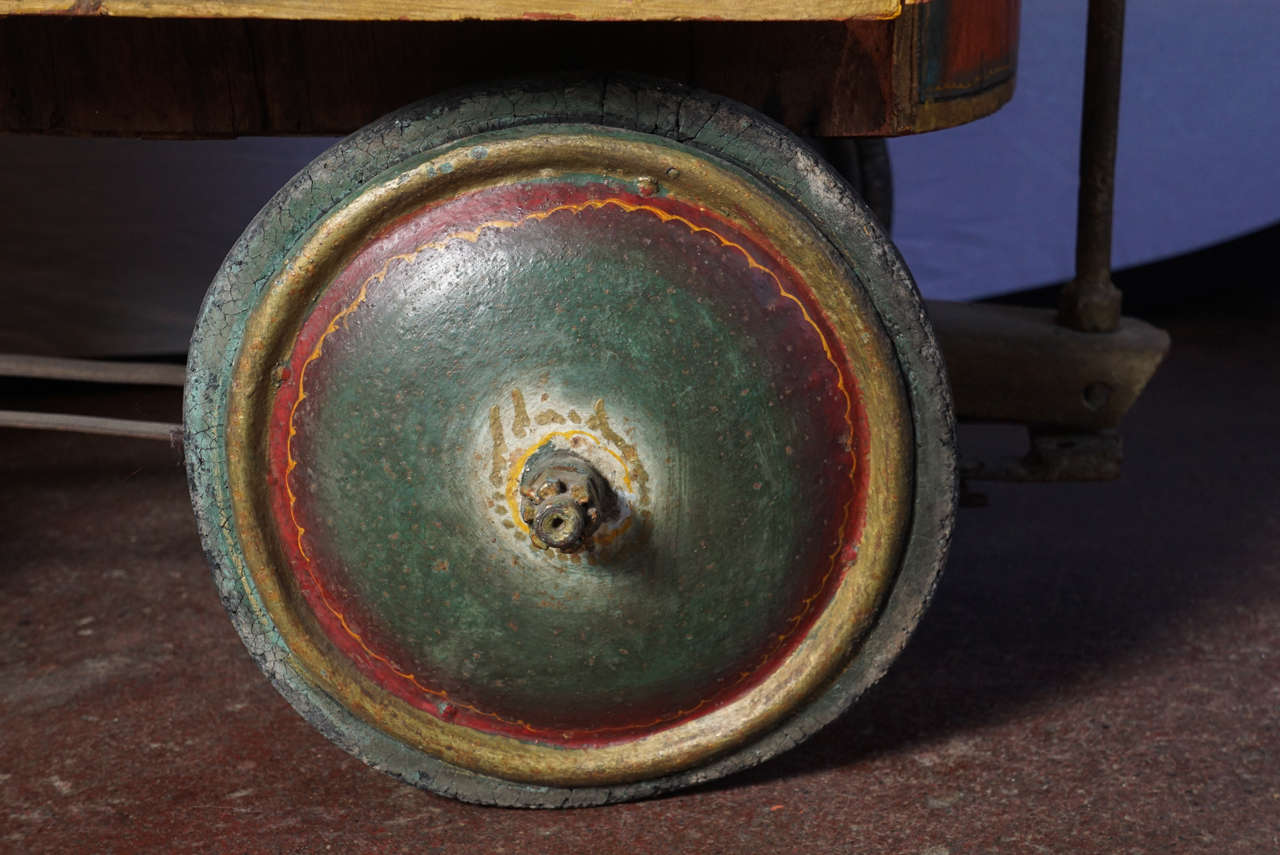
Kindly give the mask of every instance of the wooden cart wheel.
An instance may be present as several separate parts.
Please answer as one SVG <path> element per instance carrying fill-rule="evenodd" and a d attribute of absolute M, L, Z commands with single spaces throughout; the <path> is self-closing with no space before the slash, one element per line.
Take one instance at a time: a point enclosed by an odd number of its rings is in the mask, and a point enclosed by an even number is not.
<path fill-rule="evenodd" d="M 896 252 L 845 183 L 793 136 L 749 109 L 708 94 L 646 80 L 607 78 L 478 90 L 425 101 L 383 118 L 329 149 L 281 190 L 246 229 L 213 281 L 193 338 L 184 418 L 195 513 L 224 603 L 251 654 L 294 708 L 340 745 L 375 766 L 416 785 L 473 802 L 531 806 L 584 805 L 631 799 L 721 776 L 768 758 L 824 726 L 882 674 L 920 616 L 944 558 L 954 509 L 952 418 L 940 358 L 912 283 Z"/>

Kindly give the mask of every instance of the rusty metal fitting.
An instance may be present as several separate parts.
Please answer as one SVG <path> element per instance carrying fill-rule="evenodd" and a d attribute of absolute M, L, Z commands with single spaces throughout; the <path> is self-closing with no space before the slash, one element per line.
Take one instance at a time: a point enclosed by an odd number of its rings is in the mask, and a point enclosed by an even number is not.
<path fill-rule="evenodd" d="M 528 525 L 532 543 L 539 548 L 552 548 L 569 554 L 590 546 L 590 538 L 602 521 L 612 516 L 617 506 L 617 496 L 602 475 L 586 460 L 573 452 L 549 449 L 533 454 L 521 477 L 520 496 L 520 515 Z"/>
<path fill-rule="evenodd" d="M 1121 294 L 1110 277 L 1114 196 L 1114 177 L 1120 102 L 1125 0 L 1089 0 L 1080 154 L 1080 178 L 1077 213 L 1076 270 L 1074 280 L 1064 288 L 1060 298 L 1058 319 L 1060 324 L 1078 331 L 1094 333 L 1110 333 L 1116 331 L 1121 315 Z"/>
<path fill-rule="evenodd" d="M 1110 333 L 1116 330 L 1120 321 L 1122 305 L 1122 293 L 1112 282 L 1108 274 L 1104 274 L 1090 279 L 1076 279 L 1063 288 L 1060 296 L 1058 318 L 1060 324 L 1081 332 L 1100 333 Z"/>

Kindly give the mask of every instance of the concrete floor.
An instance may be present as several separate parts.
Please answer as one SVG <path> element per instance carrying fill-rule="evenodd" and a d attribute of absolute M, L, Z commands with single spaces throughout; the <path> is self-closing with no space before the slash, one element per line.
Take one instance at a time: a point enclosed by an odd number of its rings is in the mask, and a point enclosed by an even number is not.
<path fill-rule="evenodd" d="M 757 769 L 697 790 L 647 802 L 568 812 L 535 812 L 474 807 L 413 790 L 351 759 L 299 719 L 254 668 L 217 602 L 194 532 L 178 450 L 159 443 L 0 431 L 0 849 L 15 852 L 650 852 L 1123 853 L 1270 853 L 1280 851 L 1280 532 L 1280 294 L 1245 291 L 1212 299 L 1196 296 L 1156 319 L 1174 333 L 1174 353 L 1126 425 L 1129 459 L 1122 480 L 1100 485 L 983 485 L 989 507 L 962 510 L 949 569 L 916 637 L 886 679 L 847 715 L 806 744 Z M 171 418 L 178 412 L 174 392 L 9 385 L 0 388 L 0 404 Z"/>

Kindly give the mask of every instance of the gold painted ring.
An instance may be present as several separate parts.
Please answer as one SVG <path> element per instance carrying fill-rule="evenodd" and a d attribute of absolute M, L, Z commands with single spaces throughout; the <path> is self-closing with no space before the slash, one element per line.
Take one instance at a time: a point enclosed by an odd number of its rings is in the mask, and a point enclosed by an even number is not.
<path fill-rule="evenodd" d="M 529 96 L 568 111 L 556 125 L 529 119 L 464 134 L 445 119 L 499 109 L 500 98 L 483 94 L 416 106 L 369 127 L 307 168 L 312 190 L 352 185 L 338 203 L 302 213 L 283 254 L 266 249 L 279 238 L 259 221 L 246 232 L 216 280 L 196 332 L 187 410 L 193 496 L 220 587 L 245 641 L 287 697 L 308 717 L 356 753 L 417 783 L 471 800 L 534 804 L 615 800 L 687 783 L 755 762 L 830 718 L 882 670 L 920 612 L 941 562 L 952 499 L 949 404 L 935 349 L 908 278 L 869 217 L 829 171 L 791 139 L 746 110 L 707 96 L 682 93 L 688 104 L 715 105 L 705 129 L 734 131 L 710 142 L 682 143 L 678 126 L 665 133 L 639 133 L 634 118 L 595 114 L 592 124 L 573 120 L 573 92 L 550 86 Z M 377 640 L 377 619 L 338 611 L 299 571 L 311 538 L 326 533 L 300 525 L 293 504 L 299 462 L 311 422 L 293 422 L 307 395 L 330 394 L 306 385 L 307 372 L 329 370 L 344 333 L 306 337 L 325 301 L 398 227 L 482 194 L 525 193 L 526 219 L 557 225 L 522 187 L 600 187 L 578 210 L 656 211 L 648 216 L 729 247 L 728 234 L 747 235 L 746 270 L 775 282 L 784 308 L 811 327 L 833 379 L 820 394 L 844 401 L 848 437 L 836 438 L 856 462 L 857 520 L 848 507 L 828 524 L 837 545 L 797 620 L 798 631 L 775 646 L 740 685 L 648 726 L 581 728 L 558 742 L 550 727 L 471 702 L 401 664 L 414 653 Z M 513 490 L 524 462 L 554 431 L 528 432 L 525 444 L 488 445 L 493 424 L 507 432 L 506 409 L 481 401 L 476 410 L 474 481 L 497 477 L 493 518 L 524 538 Z M 664 508 L 662 464 L 609 424 L 600 411 L 590 435 L 620 461 L 628 482 L 639 471 Z M 444 231 L 440 246 L 494 239 L 518 227 L 515 219 Z M 386 142 L 386 129 L 444 128 L 437 144 Z M 378 177 L 354 182 L 344 171 L 369 154 L 375 148 Z M 304 194 L 297 180 L 263 211 L 286 211 Z M 364 289 L 325 328 L 351 329 Z M 361 288 L 395 274 L 373 265 Z M 230 305 L 244 307 L 231 326 L 219 314 Z"/>

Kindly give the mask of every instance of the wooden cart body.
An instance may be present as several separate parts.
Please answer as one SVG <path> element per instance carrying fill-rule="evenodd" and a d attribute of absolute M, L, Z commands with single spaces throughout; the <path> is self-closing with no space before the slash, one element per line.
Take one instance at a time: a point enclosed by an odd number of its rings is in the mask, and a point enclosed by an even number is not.
<path fill-rule="evenodd" d="M 347 133 L 408 102 L 459 85 L 562 72 L 636 72 L 687 83 L 756 107 L 800 134 L 815 136 L 897 135 L 950 127 L 991 113 L 1013 95 L 1020 0 L 823 0 L 796 5 L 767 0 L 736 3 L 683 0 L 575 0 L 448 2 L 316 2 L 312 0 L 265 0 L 261 2 L 77 2 L 67 5 L 39 0 L 0 1 L 0 132 L 193 138 L 256 135 Z"/>
<path fill-rule="evenodd" d="M 884 144 L 825 139 L 914 133 L 957 125 L 994 111 L 1013 94 L 1019 0 L 820 0 L 798 11 L 773 0 L 586 0 L 391 2 L 92 0 L 61 9 L 44 0 L 0 0 L 0 131 L 179 138 L 351 132 L 277 193 L 245 231 L 216 275 L 191 341 L 183 432 L 196 517 L 223 601 L 257 663 L 305 718 L 371 765 L 431 790 L 486 804 L 566 807 L 638 798 L 742 770 L 810 736 L 879 679 L 919 619 L 943 565 L 956 505 L 955 415 L 1032 424 L 1033 451 L 1015 466 L 966 474 L 1036 481 L 1115 477 L 1121 456 L 1113 426 L 1165 352 L 1167 336 L 1129 322 L 1116 332 L 1119 300 L 1108 274 L 1115 103 L 1103 102 L 1082 188 L 1082 224 L 1099 238 L 1081 252 L 1081 313 L 1000 314 L 941 311 L 940 347 L 906 267 L 841 165 L 759 115 L 834 149 Z M 1098 43 L 1120 34 L 1099 12 L 1089 43 L 1096 92 Z M 96 430 L 17 414 L 11 425 Z M 650 492 L 645 457 L 673 476 Z M 524 385 L 550 404 L 530 422 Z M 45 364 L 46 376 L 69 376 L 84 366 Z M 560 578 L 584 553 L 591 572 Z"/>

